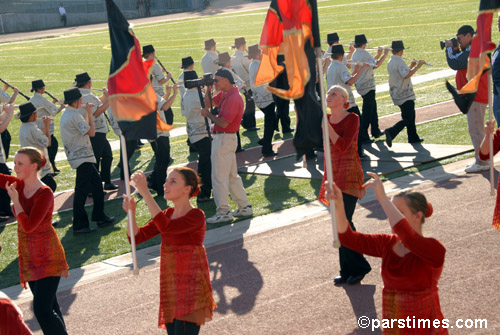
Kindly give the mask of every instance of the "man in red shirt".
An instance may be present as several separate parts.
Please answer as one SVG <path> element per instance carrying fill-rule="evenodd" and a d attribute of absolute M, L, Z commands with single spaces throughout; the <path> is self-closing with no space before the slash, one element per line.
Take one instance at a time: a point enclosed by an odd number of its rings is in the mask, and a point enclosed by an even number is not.
<path fill-rule="evenodd" d="M 468 129 L 475 152 L 475 162 L 469 165 L 465 168 L 465 172 L 470 173 L 478 172 L 489 169 L 489 161 L 482 161 L 479 156 L 479 149 L 483 138 L 485 134 L 484 129 L 484 119 L 486 107 L 488 103 L 488 82 L 486 71 L 481 77 L 476 96 L 467 114 Z M 458 91 L 467 83 L 467 68 L 472 39 L 474 34 L 474 29 L 469 25 L 464 25 L 458 29 L 456 36 L 461 52 L 457 46 L 454 46 L 451 40 L 445 41 L 446 49 L 446 55 L 448 64 L 450 68 L 457 71 L 455 79 Z"/>
<path fill-rule="evenodd" d="M 240 126 L 243 114 L 244 104 L 237 87 L 234 86 L 235 82 L 231 73 L 228 69 L 221 68 L 215 73 L 214 84 L 215 88 L 219 93 L 213 97 L 213 105 L 218 107 L 219 111 L 217 115 L 212 114 L 206 107 L 201 110 L 201 115 L 210 119 L 214 125 L 214 136 L 212 144 L 211 160 L 212 168 L 212 181 L 213 193 L 217 211 L 215 215 L 206 219 L 207 223 L 214 223 L 232 221 L 234 217 L 252 216 L 253 212 L 250 205 L 240 177 L 237 172 L 237 167 L 235 151 L 237 146 L 237 138 L 236 133 Z M 232 212 L 229 203 L 229 193 L 232 199 L 239 207 Z M 208 93 L 205 98 L 206 105 L 209 106 Z"/>

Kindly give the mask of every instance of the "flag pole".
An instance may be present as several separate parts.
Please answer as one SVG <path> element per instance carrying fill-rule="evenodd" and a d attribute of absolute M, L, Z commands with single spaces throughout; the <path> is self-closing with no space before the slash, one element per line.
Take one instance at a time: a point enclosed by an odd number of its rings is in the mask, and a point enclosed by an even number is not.
<path fill-rule="evenodd" d="M 125 137 L 121 133 L 120 138 L 122 150 L 122 166 L 124 173 L 125 189 L 127 197 L 130 198 L 131 194 L 130 189 L 130 179 L 128 165 L 128 161 Z M 128 224 L 129 230 L 131 233 L 131 237 L 130 235 L 132 253 L 133 271 L 134 274 L 138 276 L 139 272 L 137 261 L 136 244 L 132 218 L 132 211 L 129 209 L 127 212 Z"/>
<path fill-rule="evenodd" d="M 493 149 L 493 134 L 488 134 L 489 148 L 490 171 L 490 196 L 495 196 L 494 179 L 494 172 Z M 492 91 L 493 87 L 492 82 L 492 67 L 488 71 L 488 107 L 489 111 L 488 115 L 488 119 L 491 123 L 492 119 L 493 110 L 492 95 Z"/>
<path fill-rule="evenodd" d="M 315 47 L 316 58 L 316 62 L 318 70 L 318 76 L 320 87 L 320 92 L 321 104 L 323 113 L 322 128 L 324 148 L 325 173 L 327 174 L 327 179 L 329 184 L 332 185 L 333 183 L 332 161 L 331 158 L 331 149 L 329 143 L 327 112 L 326 111 L 326 101 L 324 84 L 322 64 L 322 59 L 321 48 Z M 338 232 L 336 218 L 336 214 L 334 202 L 330 201 L 329 205 L 330 209 L 332 230 L 333 238 L 333 246 L 339 249 L 340 245 L 340 241 L 338 236 Z"/>

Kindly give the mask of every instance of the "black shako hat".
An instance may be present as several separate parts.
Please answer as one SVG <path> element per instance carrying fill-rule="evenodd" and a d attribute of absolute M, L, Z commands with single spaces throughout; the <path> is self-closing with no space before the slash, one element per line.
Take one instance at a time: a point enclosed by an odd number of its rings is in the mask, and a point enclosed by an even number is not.
<path fill-rule="evenodd" d="M 91 79 L 87 72 L 82 72 L 84 73 L 77 74 L 75 78 L 75 81 L 77 85 L 82 85 L 86 83 L 91 80 Z"/>
<path fill-rule="evenodd" d="M 392 45 L 391 46 L 392 50 L 397 52 L 405 49 L 404 45 L 402 40 L 395 40 L 397 41 L 392 41 Z"/>
<path fill-rule="evenodd" d="M 465 35 L 469 33 L 472 35 L 474 35 L 474 30 L 472 26 L 468 25 L 462 25 L 458 30 L 456 35 Z"/>
<path fill-rule="evenodd" d="M 261 53 L 261 51 L 258 46 L 258 44 L 256 44 L 248 47 L 248 58 L 254 58 Z"/>
<path fill-rule="evenodd" d="M 36 80 L 32 81 L 32 85 L 31 92 L 35 92 L 34 91 L 42 88 L 46 86 L 45 85 L 42 79 L 38 79 L 40 80 Z"/>
<path fill-rule="evenodd" d="M 356 47 L 359 47 L 363 45 L 363 44 L 367 44 L 368 42 L 364 34 L 358 34 L 360 35 L 355 35 L 355 39 L 354 43 Z"/>
<path fill-rule="evenodd" d="M 26 118 L 33 114 L 33 113 L 37 111 L 36 107 L 30 102 L 29 102 L 19 105 L 19 108 L 20 112 L 18 116 L 20 118 Z"/>
<path fill-rule="evenodd" d="M 228 52 L 223 52 L 218 55 L 218 59 L 217 61 L 218 65 L 224 66 L 227 62 L 230 62 L 231 58 Z"/>
<path fill-rule="evenodd" d="M 246 44 L 245 38 L 243 37 L 239 37 L 241 38 L 235 38 L 235 40 L 234 44 L 230 47 L 234 48 L 238 48 L 242 45 Z"/>
<path fill-rule="evenodd" d="M 337 33 L 335 32 L 336 33 L 331 33 L 327 35 L 327 41 L 328 45 L 332 45 L 334 43 L 339 42 L 339 37 Z"/>
<path fill-rule="evenodd" d="M 153 46 L 153 45 L 149 44 L 151 45 L 147 45 L 143 46 L 142 51 L 142 55 L 150 54 L 151 53 L 155 52 L 155 50 Z"/>
<path fill-rule="evenodd" d="M 204 42 L 205 44 L 205 50 L 209 50 L 210 49 L 214 46 L 216 45 L 216 43 L 214 39 L 209 39 Z"/>
<path fill-rule="evenodd" d="M 198 79 L 198 77 L 196 71 L 192 70 L 189 70 L 184 72 L 184 81 L 194 80 Z"/>
<path fill-rule="evenodd" d="M 344 48 L 342 44 L 336 44 L 338 45 L 333 45 L 331 48 L 331 54 L 341 54 L 343 55 L 345 53 Z"/>
<path fill-rule="evenodd" d="M 78 88 L 70 88 L 72 89 L 65 90 L 64 93 L 64 104 L 69 104 L 80 99 L 83 96 Z"/>
<path fill-rule="evenodd" d="M 184 69 L 194 64 L 194 61 L 192 57 L 190 56 L 182 58 L 182 63 L 179 67 Z"/>
<path fill-rule="evenodd" d="M 224 77 L 222 78 L 227 78 L 231 84 L 235 84 L 234 79 L 231 73 L 228 69 L 222 68 L 221 68 L 216 71 L 215 76 Z"/>

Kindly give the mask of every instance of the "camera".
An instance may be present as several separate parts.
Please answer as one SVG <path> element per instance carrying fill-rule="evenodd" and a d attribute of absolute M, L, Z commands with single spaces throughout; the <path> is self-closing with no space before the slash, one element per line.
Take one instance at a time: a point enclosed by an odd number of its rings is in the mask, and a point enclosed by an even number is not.
<path fill-rule="evenodd" d="M 453 48 L 457 48 L 458 46 L 458 41 L 457 39 L 453 37 L 453 38 L 450 39 L 450 40 L 452 43 Z M 445 41 L 440 41 L 440 45 L 441 49 L 444 49 L 446 45 Z"/>
<path fill-rule="evenodd" d="M 205 86 L 212 86 L 214 82 L 214 79 L 212 73 L 205 73 L 202 78 L 191 80 L 184 81 L 184 85 L 186 89 L 197 88 Z"/>

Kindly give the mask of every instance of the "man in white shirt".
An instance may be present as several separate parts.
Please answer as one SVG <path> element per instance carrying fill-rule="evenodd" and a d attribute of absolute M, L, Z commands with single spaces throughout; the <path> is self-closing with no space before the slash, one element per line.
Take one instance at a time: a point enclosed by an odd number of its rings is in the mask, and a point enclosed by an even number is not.
<path fill-rule="evenodd" d="M 260 65 L 261 53 L 257 44 L 249 47 L 248 53 L 248 57 L 251 61 L 249 68 L 250 86 L 253 92 L 253 96 L 255 103 L 264 114 L 264 136 L 259 142 L 262 146 L 262 155 L 265 157 L 277 156 L 277 153 L 273 151 L 272 144 L 272 138 L 274 133 L 275 125 L 277 121 L 276 118 L 275 105 L 273 99 L 272 93 L 265 88 L 268 85 L 254 86 L 256 76 Z"/>
<path fill-rule="evenodd" d="M 255 103 L 252 96 L 252 90 L 250 89 L 249 72 L 250 61 L 245 54 L 246 50 L 246 41 L 244 37 L 235 38 L 235 43 L 231 47 L 236 49 L 231 59 L 231 67 L 236 74 L 244 81 L 246 87 L 242 92 L 245 97 L 245 109 L 241 125 L 246 129 L 250 131 L 254 130 L 258 130 L 261 128 L 256 127 L 255 112 Z"/>
<path fill-rule="evenodd" d="M 43 128 L 43 117 L 47 117 L 51 118 L 49 130 L 50 130 L 50 145 L 46 148 L 48 153 L 48 158 L 52 166 L 53 170 L 56 175 L 59 171 L 56 167 L 55 162 L 55 158 L 57 154 L 58 150 L 58 143 L 57 139 L 54 135 L 54 122 L 53 117 L 63 110 L 66 106 L 62 103 L 59 108 L 52 102 L 46 99 L 43 95 L 45 92 L 45 85 L 42 79 L 38 80 L 32 81 L 32 86 L 31 90 L 34 94 L 30 101 L 38 110 L 37 112 L 38 116 L 36 123 L 39 129 L 42 130 Z"/>
<path fill-rule="evenodd" d="M 182 100 L 183 108 L 183 112 L 186 117 L 186 127 L 189 140 L 194 148 L 198 153 L 198 173 L 202 181 L 200 191 L 200 193 L 197 198 L 198 202 L 210 201 L 212 189 L 211 171 L 211 140 L 205 119 L 201 114 L 201 103 L 197 88 L 195 87 L 190 89 L 186 89 Z M 193 70 L 184 72 L 184 77 L 185 81 L 198 79 L 197 73 Z M 209 125 L 210 128 L 210 120 Z"/>
<path fill-rule="evenodd" d="M 368 63 L 371 65 L 361 76 L 355 83 L 356 89 L 363 99 L 362 112 L 360 130 L 360 140 L 365 143 L 370 142 L 374 142 L 369 138 L 368 131 L 368 127 L 371 126 L 371 133 L 374 138 L 380 137 L 383 133 L 380 129 L 378 123 L 377 105 L 375 95 L 375 90 L 376 86 L 374 76 L 374 69 L 378 68 L 384 61 L 388 54 L 389 50 L 387 47 L 384 51 L 380 47 L 374 59 L 365 49 L 368 42 L 364 34 L 360 34 L 355 36 L 354 46 L 356 49 L 353 54 L 352 59 L 353 62 Z M 359 69 L 360 65 L 355 65 L 353 73 L 356 73 Z"/>
<path fill-rule="evenodd" d="M 205 47 L 206 53 L 202 56 L 201 60 L 201 64 L 204 74 L 207 73 L 215 74 L 219 67 L 217 64 L 218 57 L 218 53 L 216 49 L 216 43 L 213 38 L 205 41 Z"/>
<path fill-rule="evenodd" d="M 424 140 L 417 134 L 415 122 L 415 99 L 416 99 L 411 80 L 411 76 L 426 62 L 422 60 L 417 62 L 413 61 L 409 67 L 402 58 L 403 53 L 405 49 L 402 40 L 392 42 L 392 55 L 388 63 L 387 68 L 389 75 L 389 86 L 390 94 L 394 104 L 401 109 L 402 120 L 397 122 L 395 125 L 385 130 L 386 138 L 386 143 L 390 148 L 392 145 L 392 141 L 405 126 L 407 129 L 408 143 L 419 143 Z"/>
<path fill-rule="evenodd" d="M 63 8 L 63 3 L 61 3 L 59 9 L 59 13 L 61 17 L 61 22 L 63 22 L 64 26 L 66 26 L 66 22 L 67 20 L 66 15 L 66 11 L 64 7 Z"/>
<path fill-rule="evenodd" d="M 85 207 L 86 200 L 89 193 L 92 193 L 93 200 L 92 221 L 97 221 L 97 226 L 102 227 L 111 224 L 115 221 L 115 217 L 108 217 L 104 212 L 104 195 L 100 176 L 96 166 L 96 160 L 92 148 L 90 137 L 95 135 L 95 130 L 93 112 L 94 105 L 88 101 L 83 109 L 82 106 L 82 94 L 78 88 L 74 88 L 64 91 L 64 102 L 67 106 L 61 115 L 60 124 L 61 137 L 68 162 L 72 168 L 76 170 L 76 177 L 73 204 L 73 234 L 78 235 L 90 233 L 97 230 L 89 227 L 89 219 Z M 82 115 L 81 108 L 85 113 L 85 117 Z"/>

